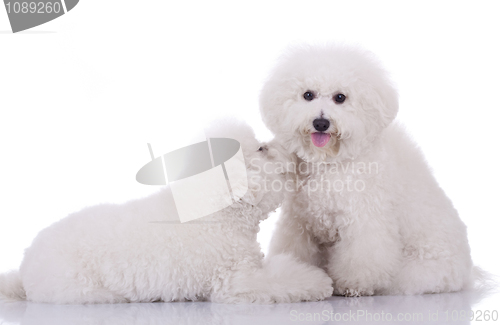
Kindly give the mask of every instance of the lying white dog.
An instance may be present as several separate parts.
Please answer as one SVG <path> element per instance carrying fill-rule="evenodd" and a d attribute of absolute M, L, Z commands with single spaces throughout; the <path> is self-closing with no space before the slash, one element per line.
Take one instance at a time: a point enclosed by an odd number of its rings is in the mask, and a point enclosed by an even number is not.
<path fill-rule="evenodd" d="M 325 268 L 334 281 L 335 293 L 348 296 L 383 294 L 414 294 L 458 291 L 472 283 L 472 264 L 465 225 L 460 219 L 452 204 L 434 178 L 420 150 L 405 132 L 394 120 L 398 111 L 398 96 L 386 73 L 372 54 L 354 47 L 329 45 L 325 46 L 304 46 L 291 50 L 282 57 L 262 90 L 260 102 L 264 122 L 288 152 L 296 154 L 299 159 L 297 165 L 296 190 L 287 193 L 282 213 L 271 242 L 270 255 L 290 253 L 304 261 Z"/>
<path fill-rule="evenodd" d="M 319 268 L 299 262 L 289 255 L 281 255 L 263 263 L 263 256 L 256 238 L 260 222 L 283 201 L 283 191 L 274 191 L 263 183 L 277 180 L 284 183 L 285 173 L 266 173 L 262 167 L 267 163 L 285 163 L 290 157 L 272 144 L 260 145 L 247 125 L 231 122 L 215 125 L 207 135 L 211 137 L 226 137 L 238 140 L 241 144 L 247 167 L 249 190 L 241 200 L 222 210 L 206 217 L 183 224 L 178 223 L 173 199 L 168 186 L 152 196 L 118 205 L 105 204 L 87 208 L 71 215 L 40 232 L 26 253 L 19 272 L 15 271 L 0 276 L 0 292 L 5 298 L 64 304 L 143 302 L 161 301 L 210 300 L 214 302 L 235 303 L 255 302 L 259 303 L 288 302 L 323 299 L 333 294 L 332 281 L 324 271 Z"/>

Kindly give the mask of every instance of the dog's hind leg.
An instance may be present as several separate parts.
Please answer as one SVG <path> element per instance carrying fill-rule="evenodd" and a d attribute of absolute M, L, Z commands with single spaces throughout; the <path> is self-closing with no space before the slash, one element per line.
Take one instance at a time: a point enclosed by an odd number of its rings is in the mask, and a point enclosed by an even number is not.
<path fill-rule="evenodd" d="M 403 266 L 396 276 L 390 290 L 385 293 L 392 294 L 402 294 L 409 295 L 429 293 L 451 292 L 458 291 L 472 287 L 473 283 L 472 263 L 468 251 L 461 254 L 459 250 L 454 251 L 451 247 L 449 252 L 433 250 L 428 245 L 424 248 L 419 248 L 420 254 L 410 257 L 406 257 Z"/>

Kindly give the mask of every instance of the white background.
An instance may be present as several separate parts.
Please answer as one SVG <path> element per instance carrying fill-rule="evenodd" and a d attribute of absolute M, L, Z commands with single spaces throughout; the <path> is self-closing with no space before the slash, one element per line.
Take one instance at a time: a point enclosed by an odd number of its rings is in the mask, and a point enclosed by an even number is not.
<path fill-rule="evenodd" d="M 260 120 L 258 105 L 259 90 L 269 70 L 282 50 L 290 43 L 340 41 L 358 43 L 374 52 L 380 57 L 398 85 L 400 96 L 400 117 L 422 148 L 439 182 L 454 203 L 469 230 L 469 238 L 474 262 L 492 273 L 500 274 L 500 263 L 498 259 L 500 215 L 498 206 L 500 177 L 498 145 L 500 126 L 500 58 L 498 6 L 496 1 L 299 1 L 194 2 L 179 1 L 82 0 L 72 11 L 58 19 L 20 34 L 12 34 L 5 10 L 0 11 L 0 271 L 19 267 L 23 252 L 38 231 L 74 211 L 101 202 L 119 202 L 146 195 L 158 189 L 136 183 L 135 174 L 150 158 L 146 143 L 151 141 L 157 155 L 185 145 L 210 120 L 227 114 L 240 116 L 248 121 L 263 141 L 272 137 Z M 265 222 L 259 238 L 265 252 L 276 215 Z"/>

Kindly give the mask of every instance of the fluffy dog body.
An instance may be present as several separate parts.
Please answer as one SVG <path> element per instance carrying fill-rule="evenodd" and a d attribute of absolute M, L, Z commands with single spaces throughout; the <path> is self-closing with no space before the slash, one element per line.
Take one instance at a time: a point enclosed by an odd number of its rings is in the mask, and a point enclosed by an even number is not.
<path fill-rule="evenodd" d="M 283 193 L 272 190 L 265 192 L 261 182 L 285 178 L 284 174 L 263 174 L 259 166 L 265 163 L 281 161 L 288 158 L 271 144 L 263 150 L 257 150 L 260 144 L 255 140 L 253 133 L 247 126 L 232 121 L 216 125 L 207 136 L 212 137 L 228 137 L 236 139 L 241 143 L 247 166 L 250 187 L 243 199 L 220 211 L 196 221 L 183 224 L 178 223 L 173 199 L 168 186 L 152 196 L 118 205 L 105 204 L 84 209 L 65 218 L 42 231 L 27 250 L 19 272 L 15 271 L 0 277 L 0 292 L 5 297 L 16 299 L 24 298 L 31 301 L 68 304 L 203 300 L 228 303 L 249 302 L 265 303 L 323 299 L 332 293 L 331 280 L 324 271 L 316 267 L 299 262 L 289 255 L 281 255 L 274 259 L 263 263 L 263 256 L 256 238 L 260 221 L 266 218 L 269 212 L 277 208 L 283 200 Z M 293 274 L 288 273 L 289 268 L 295 270 Z"/>
<path fill-rule="evenodd" d="M 352 47 L 324 46 L 298 48 L 285 55 L 272 73 L 261 94 L 261 111 L 265 123 L 289 152 L 297 155 L 296 178 L 296 190 L 286 193 L 283 211 L 271 241 L 270 256 L 289 252 L 304 261 L 324 268 L 334 281 L 335 293 L 349 296 L 380 294 L 413 294 L 458 291 L 472 284 L 472 264 L 465 226 L 450 201 L 436 182 L 421 152 L 399 124 L 393 122 L 398 110 L 397 93 L 379 63 L 371 54 Z"/>

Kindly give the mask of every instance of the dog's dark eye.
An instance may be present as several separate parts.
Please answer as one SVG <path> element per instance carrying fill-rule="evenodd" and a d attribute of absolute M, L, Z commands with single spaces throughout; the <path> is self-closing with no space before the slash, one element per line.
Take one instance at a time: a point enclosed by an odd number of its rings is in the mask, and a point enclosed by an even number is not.
<path fill-rule="evenodd" d="M 263 147 L 259 147 L 258 150 L 259 151 L 263 151 Z"/>
<path fill-rule="evenodd" d="M 340 104 L 344 102 L 346 98 L 347 97 L 343 94 L 340 93 L 335 95 L 334 96 L 333 98 L 336 103 Z"/>
<path fill-rule="evenodd" d="M 310 91 L 306 91 L 303 95 L 304 99 L 308 101 L 312 101 L 315 97 L 314 93 Z"/>

